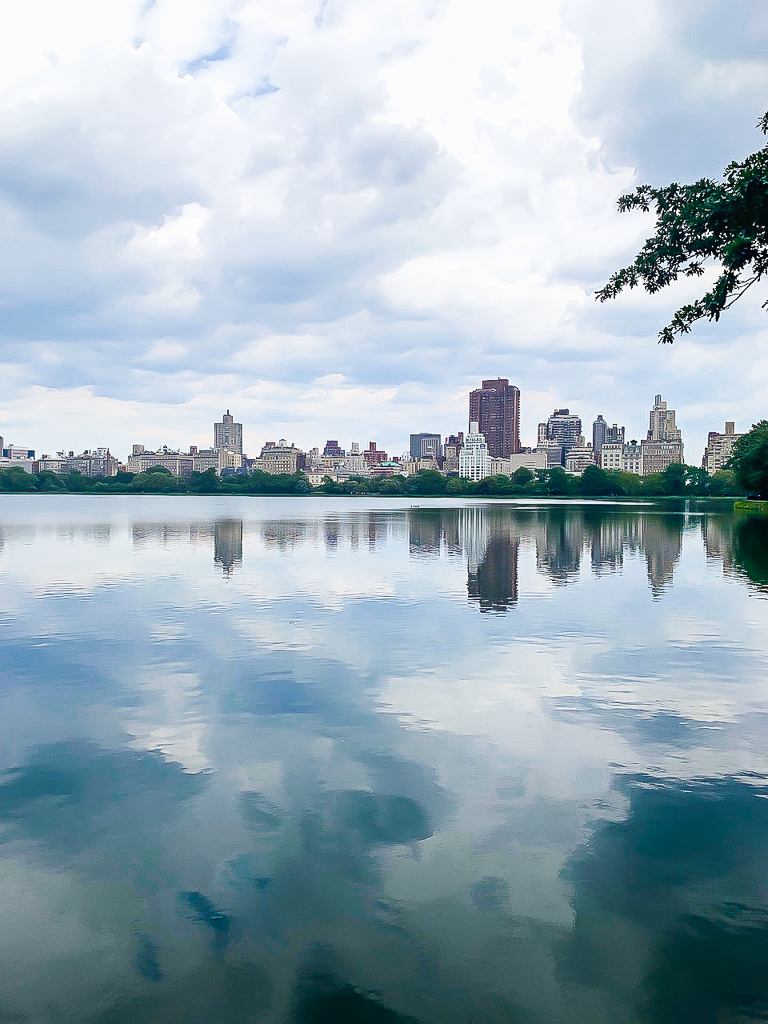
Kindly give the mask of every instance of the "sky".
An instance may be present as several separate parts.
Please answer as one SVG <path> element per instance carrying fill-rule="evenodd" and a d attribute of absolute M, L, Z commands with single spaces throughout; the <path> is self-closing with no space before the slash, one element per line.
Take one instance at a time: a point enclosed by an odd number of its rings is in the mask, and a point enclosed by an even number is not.
<path fill-rule="evenodd" d="M 601 306 L 593 292 L 632 258 L 654 225 L 652 215 L 617 213 L 616 198 L 636 186 L 719 175 L 725 165 L 761 147 L 756 120 L 768 107 L 768 9 L 749 0 L 646 0 L 628 6 L 605 0 L 543 0 L 527 5 L 475 0 L 138 0 L 29 0 L 0 11 L 5 50 L 0 72 L 0 436 L 41 453 L 106 446 L 124 458 L 134 442 L 149 447 L 212 443 L 212 425 L 228 407 L 244 427 L 244 448 L 255 456 L 265 440 L 283 437 L 307 449 L 329 438 L 405 451 L 409 432 L 467 429 L 467 392 L 485 377 L 506 377 L 521 389 L 521 441 L 535 446 L 537 423 L 558 406 L 580 413 L 588 436 L 597 413 L 641 438 L 657 392 L 676 410 L 689 464 L 699 463 L 707 432 L 732 419 L 741 431 L 768 414 L 768 292 L 750 294 L 717 324 L 702 324 L 672 346 L 658 346 L 657 335 L 676 307 L 700 292 L 703 281 L 685 282 L 654 297 L 636 291 Z"/>

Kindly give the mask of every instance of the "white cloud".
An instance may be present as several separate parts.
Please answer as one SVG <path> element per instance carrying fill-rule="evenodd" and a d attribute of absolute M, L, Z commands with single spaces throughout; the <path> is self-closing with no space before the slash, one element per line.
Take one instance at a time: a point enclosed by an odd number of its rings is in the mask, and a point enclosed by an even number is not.
<path fill-rule="evenodd" d="M 543 401 L 577 408 L 587 425 L 599 411 L 641 437 L 651 397 L 660 390 L 677 410 L 692 462 L 724 411 L 742 427 L 761 414 L 768 392 L 754 334 L 765 327 L 759 303 L 747 304 L 713 329 L 704 327 L 672 351 L 656 347 L 656 334 L 674 307 L 674 297 L 633 295 L 606 308 L 593 304 L 592 291 L 633 255 L 649 227 L 648 218 L 617 216 L 614 200 L 650 169 L 667 177 L 694 170 L 709 145 L 702 172 L 712 173 L 734 154 L 760 145 L 754 125 L 768 78 L 768 64 L 755 40 L 768 38 L 768 17 L 750 15 L 749 34 L 719 30 L 727 13 L 722 0 L 672 9 L 658 0 L 622 14 L 606 0 L 545 0 L 529 7 L 463 0 L 398 0 L 376 7 L 344 2 L 217 0 L 55 4 L 38 1 L 0 14 L 4 37 L 14 41 L 0 74 L 0 298 L 5 326 L 0 342 L 0 426 L 5 436 L 41 449 L 106 443 L 123 454 L 134 440 L 188 443 L 208 436 L 211 422 L 227 405 L 244 421 L 251 450 L 278 431 L 308 447 L 330 436 L 368 436 L 399 452 L 412 429 L 452 431 L 466 426 L 465 391 L 485 375 L 509 376 L 523 391 L 523 439 L 532 442 Z"/>

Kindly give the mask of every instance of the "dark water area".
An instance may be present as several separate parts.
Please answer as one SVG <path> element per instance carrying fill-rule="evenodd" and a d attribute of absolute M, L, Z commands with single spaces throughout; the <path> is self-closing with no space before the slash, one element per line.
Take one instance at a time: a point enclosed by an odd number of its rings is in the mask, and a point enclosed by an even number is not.
<path fill-rule="evenodd" d="M 4 495 L 0 514 L 0 1024 L 230 1024 L 253 1021 L 304 1024 L 558 1024 L 608 1022 L 731 1024 L 768 1017 L 768 520 L 736 517 L 723 504 L 485 503 L 422 500 L 417 507 L 381 499 L 253 499 Z"/>

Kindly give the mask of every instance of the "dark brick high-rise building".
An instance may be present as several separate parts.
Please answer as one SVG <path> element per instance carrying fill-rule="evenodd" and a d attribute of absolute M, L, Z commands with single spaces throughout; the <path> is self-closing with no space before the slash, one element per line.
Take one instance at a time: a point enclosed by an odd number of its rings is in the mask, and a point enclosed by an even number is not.
<path fill-rule="evenodd" d="M 520 404 L 520 391 L 507 380 L 499 378 L 494 380 L 484 380 L 481 388 L 470 392 L 469 401 L 469 423 L 478 422 L 480 432 L 485 436 L 490 456 L 494 458 L 505 458 L 520 451 L 519 430 Z"/>

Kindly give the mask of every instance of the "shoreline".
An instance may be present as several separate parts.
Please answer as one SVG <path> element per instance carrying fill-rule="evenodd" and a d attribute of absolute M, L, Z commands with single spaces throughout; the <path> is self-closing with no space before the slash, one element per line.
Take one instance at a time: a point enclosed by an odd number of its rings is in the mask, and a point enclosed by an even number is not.
<path fill-rule="evenodd" d="M 734 511 L 745 514 L 768 516 L 768 501 L 741 498 L 734 501 Z"/>
<path fill-rule="evenodd" d="M 730 505 L 734 510 L 748 513 L 768 515 L 768 502 L 751 501 L 735 496 L 681 495 L 590 495 L 570 494 L 566 495 L 548 494 L 432 494 L 363 492 L 342 494 L 319 491 L 299 492 L 272 492 L 222 491 L 202 492 L 88 490 L 82 491 L 61 490 L 0 491 L 0 497 L 112 497 L 215 498 L 320 498 L 354 500 L 374 498 L 388 500 L 411 501 L 440 499 L 461 502 L 539 502 L 576 504 L 595 502 L 635 505 L 688 502 Z M 418 508 L 417 503 L 409 507 Z"/>

